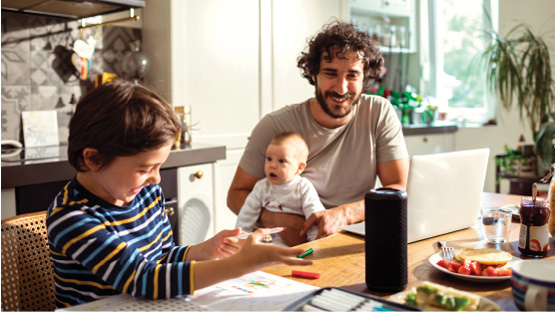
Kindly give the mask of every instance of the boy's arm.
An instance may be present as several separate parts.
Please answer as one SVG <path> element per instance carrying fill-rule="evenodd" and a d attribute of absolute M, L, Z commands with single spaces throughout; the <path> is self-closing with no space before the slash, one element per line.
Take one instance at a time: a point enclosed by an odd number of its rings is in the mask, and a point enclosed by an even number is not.
<path fill-rule="evenodd" d="M 267 266 L 276 264 L 297 265 L 311 265 L 312 261 L 295 257 L 305 252 L 300 248 L 287 248 L 271 244 L 260 243 L 260 239 L 269 233 L 269 229 L 259 229 L 248 237 L 240 251 L 236 254 L 221 260 L 212 260 L 195 262 L 193 273 L 193 282 L 195 290 L 203 288 L 228 279 L 239 277 L 248 273 L 257 271 Z"/>

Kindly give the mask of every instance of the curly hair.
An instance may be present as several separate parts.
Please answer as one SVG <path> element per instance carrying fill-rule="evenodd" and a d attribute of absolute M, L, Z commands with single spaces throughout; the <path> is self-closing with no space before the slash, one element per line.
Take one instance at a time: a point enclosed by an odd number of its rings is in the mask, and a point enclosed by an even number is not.
<path fill-rule="evenodd" d="M 360 30 L 354 24 L 339 21 L 335 21 L 324 26 L 321 32 L 319 33 L 308 42 L 308 52 L 302 52 L 297 61 L 297 65 L 302 71 L 302 76 L 307 79 L 311 85 L 316 85 L 313 77 L 319 73 L 321 60 L 324 57 L 326 61 L 331 61 L 333 57 L 344 58 L 343 54 L 346 52 L 357 52 L 363 57 L 364 71 L 364 80 L 363 91 L 367 91 L 374 79 L 379 78 L 380 72 L 384 62 L 383 57 L 377 47 L 373 45 L 371 37 L 368 33 Z M 335 48 L 339 50 L 334 55 L 330 51 Z"/>
<path fill-rule="evenodd" d="M 68 152 L 68 162 L 78 171 L 84 172 L 88 170 L 84 163 L 83 152 L 86 147 L 97 149 L 98 153 L 96 160 L 101 164 L 101 168 L 109 165 L 114 158 L 120 156 L 129 156 L 159 148 L 167 144 L 175 142 L 181 127 L 180 122 L 171 105 L 155 93 L 144 87 L 133 83 L 121 80 L 117 80 L 110 83 L 102 85 L 85 95 L 79 102 L 69 125 Z"/>

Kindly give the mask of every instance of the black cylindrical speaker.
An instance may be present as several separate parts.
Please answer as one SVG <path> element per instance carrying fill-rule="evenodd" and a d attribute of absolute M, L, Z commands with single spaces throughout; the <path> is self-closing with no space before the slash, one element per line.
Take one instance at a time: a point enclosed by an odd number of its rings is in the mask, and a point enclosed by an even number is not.
<path fill-rule="evenodd" d="M 384 292 L 398 292 L 406 288 L 408 280 L 407 255 L 407 192 L 389 188 L 381 188 L 368 191 L 365 195 L 365 251 L 366 283 L 369 290 Z"/>

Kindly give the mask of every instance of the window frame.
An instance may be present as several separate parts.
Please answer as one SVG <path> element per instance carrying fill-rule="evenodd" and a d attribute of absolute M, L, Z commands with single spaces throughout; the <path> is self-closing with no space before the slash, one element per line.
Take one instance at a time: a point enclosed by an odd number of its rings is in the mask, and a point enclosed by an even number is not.
<path fill-rule="evenodd" d="M 437 12 L 441 12 L 441 0 L 422 0 L 420 4 L 420 50 L 421 51 L 420 61 L 422 68 L 422 75 L 420 81 L 420 88 L 424 94 L 434 97 L 440 106 L 440 110 L 446 112 L 448 120 L 456 121 L 459 125 L 464 126 L 481 125 L 496 119 L 497 107 L 498 98 L 487 89 L 485 76 L 483 80 L 485 93 L 484 94 L 484 106 L 480 108 L 456 108 L 448 107 L 446 100 L 441 99 L 437 99 L 438 89 L 439 84 L 438 79 L 443 70 L 443 57 L 442 44 L 438 44 L 443 38 L 443 28 L 437 26 L 441 24 L 442 15 Z M 498 26 L 499 4 L 498 0 L 482 0 L 484 8 L 491 18 L 491 23 L 485 14 L 483 16 L 485 28 L 484 31 L 486 43 L 494 39 L 489 35 L 493 32 L 497 32 Z"/>

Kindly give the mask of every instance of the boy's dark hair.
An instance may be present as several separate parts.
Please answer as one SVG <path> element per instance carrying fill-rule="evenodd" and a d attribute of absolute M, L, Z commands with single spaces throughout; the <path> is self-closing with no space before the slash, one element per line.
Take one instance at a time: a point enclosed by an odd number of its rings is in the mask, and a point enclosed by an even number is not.
<path fill-rule="evenodd" d="M 350 23 L 336 21 L 324 26 L 323 30 L 308 42 L 308 52 L 302 52 L 297 61 L 297 66 L 303 71 L 302 76 L 307 79 L 311 85 L 315 85 L 313 77 L 319 73 L 322 56 L 326 54 L 326 61 L 331 61 L 333 57 L 342 58 L 346 58 L 342 54 L 350 51 L 359 53 L 363 57 L 364 71 L 364 80 L 363 91 L 366 91 L 371 85 L 372 81 L 379 77 L 384 62 L 383 57 L 377 47 L 373 45 L 371 37 L 367 32 L 357 29 L 357 27 Z M 338 47 L 338 51 L 333 56 L 331 50 Z"/>
<path fill-rule="evenodd" d="M 84 172 L 88 170 L 84 163 L 83 150 L 87 147 L 96 149 L 98 153 L 96 161 L 103 167 L 107 166 L 117 156 L 129 156 L 155 149 L 174 142 L 180 130 L 180 122 L 173 110 L 172 106 L 158 95 L 144 87 L 133 83 L 121 80 L 117 80 L 100 86 L 84 96 L 77 105 L 76 110 L 69 124 L 68 155 L 69 163 L 78 171 Z"/>

